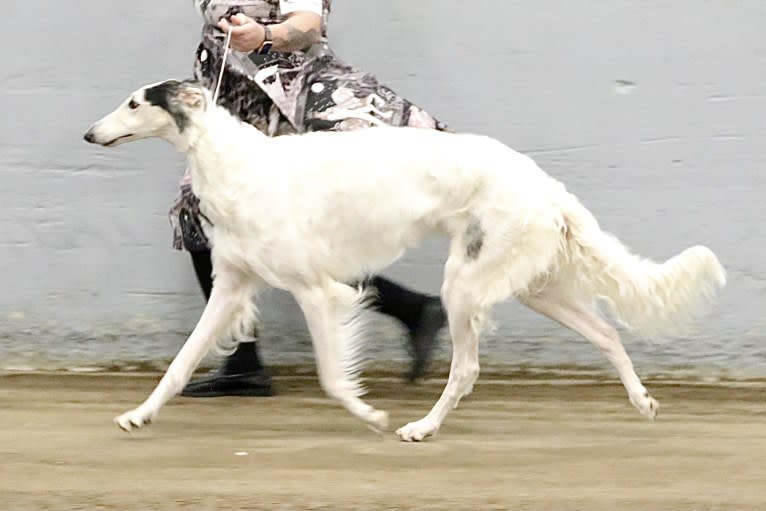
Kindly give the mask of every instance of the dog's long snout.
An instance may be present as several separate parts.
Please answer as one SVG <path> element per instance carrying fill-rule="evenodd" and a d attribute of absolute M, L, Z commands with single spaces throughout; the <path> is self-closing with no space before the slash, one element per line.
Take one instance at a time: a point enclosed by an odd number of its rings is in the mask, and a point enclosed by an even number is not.
<path fill-rule="evenodd" d="M 84 140 L 90 143 L 95 143 L 95 136 L 93 132 L 93 127 L 86 132 L 84 136 Z"/>

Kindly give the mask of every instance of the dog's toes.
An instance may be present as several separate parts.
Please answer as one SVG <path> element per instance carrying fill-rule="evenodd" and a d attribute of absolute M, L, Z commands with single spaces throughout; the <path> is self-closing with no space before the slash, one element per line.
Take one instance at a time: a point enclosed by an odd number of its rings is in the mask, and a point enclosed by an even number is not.
<path fill-rule="evenodd" d="M 411 428 L 407 425 L 397 430 L 396 433 L 400 440 L 407 442 L 420 442 L 425 438 L 423 434 L 419 431 Z"/>
<path fill-rule="evenodd" d="M 129 433 L 134 430 L 139 429 L 152 423 L 152 413 L 146 412 L 138 408 L 139 409 L 132 410 L 114 418 L 113 422 L 122 430 Z"/>
<path fill-rule="evenodd" d="M 658 401 L 650 397 L 649 400 L 648 412 L 644 415 L 651 420 L 655 420 L 658 414 L 660 405 Z"/>
<path fill-rule="evenodd" d="M 120 429 L 130 434 L 134 426 L 132 422 L 124 415 L 116 417 L 112 420 Z"/>
<path fill-rule="evenodd" d="M 630 401 L 638 410 L 642 415 L 652 421 L 656 419 L 660 406 L 659 402 L 648 394 L 648 392 L 646 392 L 641 395 L 633 397 L 631 397 Z"/>
<path fill-rule="evenodd" d="M 400 440 L 407 442 L 419 442 L 430 436 L 435 435 L 438 430 L 437 426 L 427 421 L 422 420 L 416 422 L 410 423 L 398 429 L 396 433 Z"/>

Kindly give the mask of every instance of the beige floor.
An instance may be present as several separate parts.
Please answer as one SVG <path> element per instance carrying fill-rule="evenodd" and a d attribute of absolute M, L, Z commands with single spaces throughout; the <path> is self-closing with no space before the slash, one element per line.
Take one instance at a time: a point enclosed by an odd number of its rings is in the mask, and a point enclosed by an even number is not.
<path fill-rule="evenodd" d="M 557 385 L 496 377 L 479 381 L 475 393 L 448 419 L 439 436 L 423 444 L 400 444 L 391 433 L 377 437 L 321 395 L 313 378 L 277 378 L 281 394 L 273 398 L 174 399 L 163 411 L 157 423 L 132 436 L 113 427 L 111 417 L 139 403 L 156 382 L 156 376 L 0 375 L 0 509 L 127 509 L 428 510 L 762 510 L 766 509 L 766 395 L 761 387 L 651 386 L 663 407 L 656 423 L 645 422 L 628 404 L 618 383 Z M 369 400 L 390 412 L 393 427 L 422 416 L 439 394 L 441 380 L 408 387 L 391 378 L 371 381 Z"/>

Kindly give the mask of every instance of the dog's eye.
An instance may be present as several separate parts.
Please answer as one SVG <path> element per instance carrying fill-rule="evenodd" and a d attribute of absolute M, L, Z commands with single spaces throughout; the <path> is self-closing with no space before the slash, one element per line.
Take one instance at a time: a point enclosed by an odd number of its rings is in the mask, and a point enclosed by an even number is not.
<path fill-rule="evenodd" d="M 139 103 L 132 99 L 131 99 L 128 105 L 131 110 L 134 110 L 138 108 L 139 107 Z"/>

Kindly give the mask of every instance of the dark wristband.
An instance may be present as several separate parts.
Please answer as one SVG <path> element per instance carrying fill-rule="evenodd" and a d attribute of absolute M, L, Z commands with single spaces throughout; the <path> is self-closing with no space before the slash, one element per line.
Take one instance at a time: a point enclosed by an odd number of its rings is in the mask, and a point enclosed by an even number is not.
<path fill-rule="evenodd" d="M 257 50 L 257 53 L 263 55 L 268 53 L 271 49 L 273 45 L 273 40 L 272 36 L 271 31 L 268 26 L 264 26 L 264 41 Z"/>

